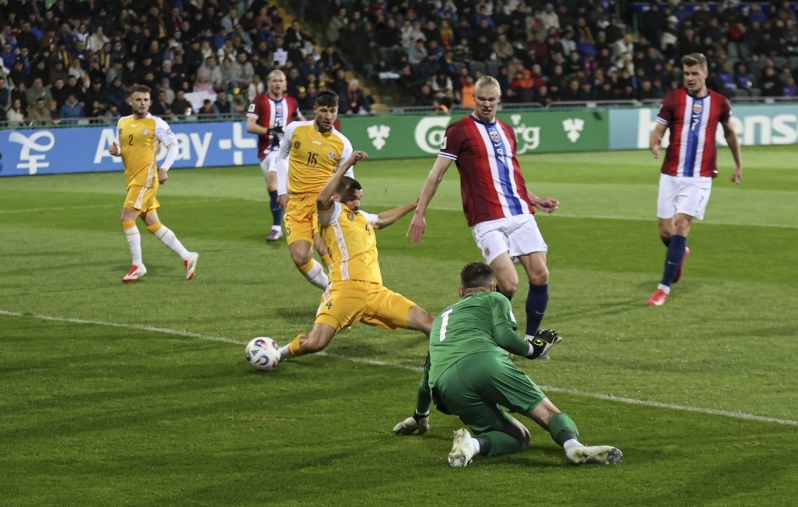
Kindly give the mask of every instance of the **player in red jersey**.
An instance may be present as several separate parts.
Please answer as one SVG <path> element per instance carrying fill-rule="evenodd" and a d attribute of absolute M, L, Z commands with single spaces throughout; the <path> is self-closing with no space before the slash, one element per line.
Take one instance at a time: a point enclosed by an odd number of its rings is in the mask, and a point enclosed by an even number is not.
<path fill-rule="evenodd" d="M 659 230 L 661 238 L 668 248 L 663 277 L 656 291 L 647 301 L 647 306 L 658 306 L 664 304 L 669 295 L 671 285 L 680 279 L 684 262 L 690 254 L 686 241 L 693 218 L 703 219 L 711 191 L 712 179 L 717 176 L 715 136 L 719 122 L 735 163 L 732 181 L 739 184 L 741 178 L 742 160 L 739 142 L 733 127 L 729 122 L 731 115 L 731 105 L 726 97 L 707 89 L 706 82 L 708 72 L 706 59 L 703 54 L 697 53 L 682 57 L 685 87 L 667 94 L 664 99 L 650 143 L 650 148 L 656 159 L 660 156 L 661 142 L 665 131 L 670 129 L 670 141 L 662 167 L 659 186 L 658 206 Z"/>
<path fill-rule="evenodd" d="M 513 262 L 515 257 L 526 270 L 530 287 L 526 305 L 527 315 L 526 337 L 531 338 L 537 332 L 547 305 L 548 295 L 547 287 L 549 275 L 546 265 L 546 245 L 535 221 L 534 208 L 550 213 L 557 209 L 559 202 L 551 198 L 539 198 L 527 189 L 516 155 L 516 138 L 513 127 L 495 118 L 501 95 L 499 83 L 493 77 L 485 76 L 477 81 L 473 92 L 476 105 L 473 113 L 449 125 L 437 158 L 422 190 L 419 205 L 411 222 L 408 232 L 414 242 L 419 242 L 426 227 L 424 214 L 452 160 L 456 163 L 461 179 L 461 191 L 465 216 L 485 260 L 493 269 L 501 292 L 511 299 L 520 283 Z"/>
<path fill-rule="evenodd" d="M 292 122 L 295 116 L 300 122 L 305 120 L 298 108 L 297 101 L 293 98 L 283 94 L 286 87 L 286 76 L 281 70 L 274 70 L 269 74 L 267 83 L 269 88 L 269 92 L 258 95 L 249 106 L 247 116 L 247 131 L 258 135 L 258 156 L 261 161 L 261 169 L 266 180 L 270 198 L 270 205 L 273 216 L 273 224 L 271 232 L 267 237 L 267 241 L 275 241 L 282 238 L 281 224 L 282 220 L 282 210 L 277 201 L 277 177 L 274 163 L 283 133 L 288 124 Z"/>

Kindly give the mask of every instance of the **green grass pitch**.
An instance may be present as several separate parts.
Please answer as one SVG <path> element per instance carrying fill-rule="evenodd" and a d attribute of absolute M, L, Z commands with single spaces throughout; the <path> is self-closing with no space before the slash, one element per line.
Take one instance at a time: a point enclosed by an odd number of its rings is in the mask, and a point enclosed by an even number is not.
<path fill-rule="evenodd" d="M 643 305 L 659 281 L 665 253 L 655 221 L 658 163 L 646 152 L 563 154 L 520 157 L 529 186 L 536 194 L 561 199 L 560 211 L 538 219 L 549 248 L 551 302 L 544 323 L 566 337 L 547 362 L 517 362 L 576 423 L 585 443 L 616 445 L 626 457 L 619 467 L 568 466 L 559 447 L 531 421 L 532 447 L 522 454 L 476 461 L 461 471 L 447 468 L 446 458 L 458 419 L 433 412 L 431 432 L 422 437 L 394 438 L 390 428 L 411 413 L 427 339 L 416 333 L 356 326 L 337 335 L 325 355 L 299 358 L 267 374 L 252 371 L 243 358 L 243 344 L 254 336 L 269 335 L 282 344 L 312 324 L 319 295 L 292 266 L 285 243 L 266 244 L 271 218 L 260 170 L 254 167 L 176 170 L 159 193 L 162 220 L 200 258 L 196 279 L 186 283 L 181 261 L 140 226 L 147 276 L 134 285 L 120 283 L 131 262 L 118 219 L 125 189 L 122 173 L 0 178 L 0 506 L 363 506 L 384 505 L 709 506 L 794 505 L 798 483 L 798 261 L 798 174 L 795 147 L 745 148 L 743 184 L 732 185 L 729 150 L 720 151 L 721 176 L 716 180 L 705 222 L 694 225 L 689 241 L 692 255 L 666 306 L 653 309 Z M 431 205 L 424 241 L 415 246 L 405 236 L 409 218 L 378 234 L 384 283 L 436 314 L 455 300 L 459 269 L 467 262 L 480 258 L 460 209 L 458 176 L 452 167 Z M 431 166 L 431 159 L 362 163 L 355 169 L 365 188 L 363 208 L 377 212 L 415 199 Z M 526 290 L 523 284 L 513 303 L 523 327 Z"/>

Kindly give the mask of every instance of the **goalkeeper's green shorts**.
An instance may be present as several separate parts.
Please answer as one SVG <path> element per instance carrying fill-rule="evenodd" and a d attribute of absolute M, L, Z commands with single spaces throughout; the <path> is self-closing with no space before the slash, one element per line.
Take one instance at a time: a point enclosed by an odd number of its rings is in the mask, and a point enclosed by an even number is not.
<path fill-rule="evenodd" d="M 445 413 L 456 415 L 477 434 L 489 431 L 505 431 L 513 419 L 502 407 L 525 415 L 532 411 L 546 396 L 530 378 L 523 372 L 505 355 L 498 350 L 494 352 L 476 353 L 463 358 L 447 369 L 434 385 L 433 398 L 437 407 Z"/>

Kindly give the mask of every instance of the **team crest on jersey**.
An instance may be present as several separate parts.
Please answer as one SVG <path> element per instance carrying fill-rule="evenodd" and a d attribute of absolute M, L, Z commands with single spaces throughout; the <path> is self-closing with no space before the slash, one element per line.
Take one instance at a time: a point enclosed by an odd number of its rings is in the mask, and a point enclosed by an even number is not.
<path fill-rule="evenodd" d="M 347 219 L 351 221 L 354 221 L 355 217 L 354 213 L 351 212 L 347 212 Z"/>
<path fill-rule="evenodd" d="M 702 103 L 694 103 L 693 106 L 693 113 L 696 114 L 701 114 L 703 109 L 703 107 Z"/>
<path fill-rule="evenodd" d="M 299 149 L 301 142 L 299 140 L 295 140 L 292 145 L 293 149 Z"/>
<path fill-rule="evenodd" d="M 330 151 L 328 154 L 330 159 L 333 160 L 335 160 L 337 158 L 337 154 L 333 151 Z"/>
<path fill-rule="evenodd" d="M 275 108 L 275 112 L 278 114 L 282 114 L 283 108 L 283 106 L 281 105 L 277 105 Z"/>
<path fill-rule="evenodd" d="M 496 143 L 500 142 L 500 137 L 498 132 L 494 131 L 490 131 L 490 137 L 492 141 Z"/>
<path fill-rule="evenodd" d="M 143 135 L 146 136 L 149 134 L 149 130 L 148 129 L 144 129 L 142 132 Z"/>

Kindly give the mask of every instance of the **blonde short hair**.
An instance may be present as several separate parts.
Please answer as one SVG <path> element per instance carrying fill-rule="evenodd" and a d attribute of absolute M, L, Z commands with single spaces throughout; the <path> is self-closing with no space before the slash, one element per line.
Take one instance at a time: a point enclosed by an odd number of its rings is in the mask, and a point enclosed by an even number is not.
<path fill-rule="evenodd" d="M 282 76 L 285 80 L 286 76 L 285 74 L 282 70 L 276 69 L 270 72 L 267 78 L 267 81 L 271 80 L 272 78 L 278 76 Z"/>
<path fill-rule="evenodd" d="M 703 54 L 699 53 L 693 53 L 682 57 L 681 62 L 684 67 L 689 67 L 693 66 L 700 65 L 703 70 L 708 70 L 707 62 L 706 58 Z"/>
<path fill-rule="evenodd" d="M 481 89 L 494 89 L 501 93 L 501 88 L 499 83 L 494 77 L 485 75 L 479 78 L 476 82 L 474 86 L 474 90 Z"/>

